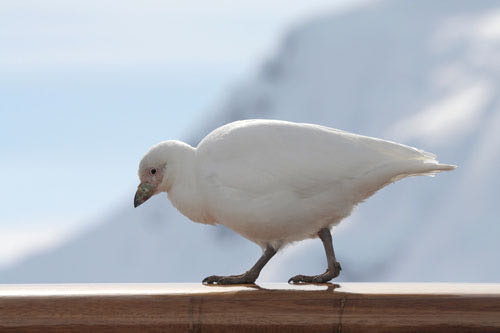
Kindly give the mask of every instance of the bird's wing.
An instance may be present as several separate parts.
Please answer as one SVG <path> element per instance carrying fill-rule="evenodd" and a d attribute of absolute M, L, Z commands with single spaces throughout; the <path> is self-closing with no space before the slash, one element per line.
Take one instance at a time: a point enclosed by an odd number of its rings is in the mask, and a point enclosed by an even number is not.
<path fill-rule="evenodd" d="M 334 186 L 353 187 L 366 177 L 378 178 L 377 170 L 392 174 L 399 170 L 389 170 L 394 166 L 400 169 L 408 164 L 416 163 L 420 164 L 425 160 L 433 160 L 434 156 L 411 147 L 373 138 L 361 136 L 321 126 L 275 121 L 254 120 L 238 122 L 224 126 L 213 132 L 200 143 L 198 150 L 202 164 L 200 172 L 203 178 L 216 187 L 224 187 L 251 197 L 256 197 L 278 191 L 290 192 L 300 197 L 314 196 Z"/>

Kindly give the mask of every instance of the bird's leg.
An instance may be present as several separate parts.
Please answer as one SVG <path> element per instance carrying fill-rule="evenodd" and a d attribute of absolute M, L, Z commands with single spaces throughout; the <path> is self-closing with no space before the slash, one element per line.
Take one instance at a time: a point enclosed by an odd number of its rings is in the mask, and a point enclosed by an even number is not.
<path fill-rule="evenodd" d="M 219 284 L 223 285 L 236 284 L 253 284 L 259 276 L 260 272 L 267 262 L 276 254 L 277 250 L 270 246 L 267 246 L 262 255 L 259 259 L 251 269 L 244 273 L 239 275 L 223 276 L 218 276 L 214 275 L 206 278 L 201 282 L 204 284 Z"/>
<path fill-rule="evenodd" d="M 340 263 L 336 260 L 332 242 L 332 239 L 330 231 L 328 228 L 322 228 L 318 233 L 319 238 L 322 240 L 324 247 L 327 259 L 328 267 L 325 273 L 315 276 L 297 275 L 289 279 L 288 283 L 325 283 L 338 276 L 341 270 Z"/>

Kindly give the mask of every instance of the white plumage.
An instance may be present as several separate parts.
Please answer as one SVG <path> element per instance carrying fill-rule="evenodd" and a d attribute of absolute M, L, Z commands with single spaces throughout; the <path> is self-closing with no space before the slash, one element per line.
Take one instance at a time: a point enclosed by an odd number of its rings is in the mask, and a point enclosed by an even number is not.
<path fill-rule="evenodd" d="M 415 148 L 379 139 L 354 134 L 322 126 L 273 120 L 246 120 L 231 123 L 216 129 L 203 139 L 196 149 L 179 141 L 167 141 L 154 146 L 145 156 L 141 162 L 139 173 L 142 182 L 148 182 L 149 168 L 164 168 L 161 181 L 155 180 L 158 184 L 154 194 L 165 191 L 173 204 L 185 215 L 193 221 L 210 224 L 222 224 L 265 248 L 269 246 L 277 249 L 290 242 L 317 236 L 320 229 L 332 227 L 349 215 L 355 206 L 391 182 L 413 175 L 431 175 L 441 171 L 452 170 L 455 166 L 438 163 L 434 155 Z"/>

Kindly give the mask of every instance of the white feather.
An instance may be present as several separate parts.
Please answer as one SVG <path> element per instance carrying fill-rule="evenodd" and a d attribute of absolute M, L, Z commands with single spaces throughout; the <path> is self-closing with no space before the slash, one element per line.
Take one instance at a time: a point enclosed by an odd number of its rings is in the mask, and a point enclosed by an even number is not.
<path fill-rule="evenodd" d="M 455 166 L 439 164 L 434 155 L 411 147 L 379 139 L 354 134 L 322 126 L 273 120 L 245 120 L 231 123 L 216 129 L 201 141 L 197 148 L 169 149 L 178 151 L 168 158 L 167 167 L 171 169 L 167 175 L 171 182 L 168 187 L 170 200 L 181 212 L 195 221 L 212 224 L 221 223 L 262 246 L 269 244 L 278 247 L 290 242 L 316 236 L 321 228 L 334 226 L 350 214 L 355 206 L 391 182 L 413 175 L 429 175 L 446 170 L 453 170 Z M 183 161 L 176 163 L 169 163 L 174 160 Z"/>

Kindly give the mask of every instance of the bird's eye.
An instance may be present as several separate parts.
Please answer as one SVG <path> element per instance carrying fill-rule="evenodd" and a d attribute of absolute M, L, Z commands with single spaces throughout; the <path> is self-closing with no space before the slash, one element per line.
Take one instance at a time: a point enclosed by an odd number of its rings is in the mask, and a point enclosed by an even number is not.
<path fill-rule="evenodd" d="M 153 167 L 150 171 L 150 172 L 152 175 L 156 174 L 157 170 L 154 168 Z"/>

